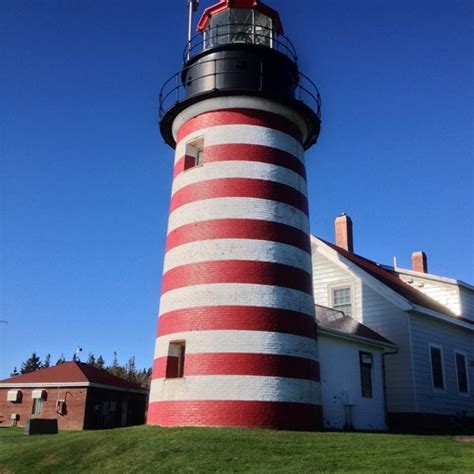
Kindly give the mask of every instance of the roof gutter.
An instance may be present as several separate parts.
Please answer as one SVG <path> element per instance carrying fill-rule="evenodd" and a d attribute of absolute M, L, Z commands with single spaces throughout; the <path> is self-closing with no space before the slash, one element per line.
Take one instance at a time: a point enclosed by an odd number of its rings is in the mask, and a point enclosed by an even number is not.
<path fill-rule="evenodd" d="M 384 348 L 395 349 L 398 351 L 398 347 L 394 344 L 388 342 L 378 341 L 368 338 L 361 336 L 346 333 L 335 329 L 327 328 L 318 325 L 317 330 L 318 334 L 321 334 L 362 343 L 379 348 L 384 349 Z"/>
<path fill-rule="evenodd" d="M 414 304 L 412 310 L 417 312 L 430 316 L 439 320 L 458 327 L 472 331 L 474 331 L 474 323 L 472 324 L 455 319 L 455 317 L 449 317 L 437 312 L 418 305 Z"/>

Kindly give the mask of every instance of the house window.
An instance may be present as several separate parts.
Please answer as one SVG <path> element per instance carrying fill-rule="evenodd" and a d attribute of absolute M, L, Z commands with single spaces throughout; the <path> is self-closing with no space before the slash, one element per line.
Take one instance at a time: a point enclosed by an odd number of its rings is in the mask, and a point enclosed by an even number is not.
<path fill-rule="evenodd" d="M 340 287 L 338 288 L 332 288 L 332 307 L 340 311 L 344 312 L 344 314 L 351 317 L 352 315 L 352 306 L 351 291 L 351 287 Z"/>
<path fill-rule="evenodd" d="M 34 415 L 38 415 L 42 414 L 43 406 L 43 399 L 41 398 L 37 398 L 33 399 L 33 405 L 32 414 Z"/>
<path fill-rule="evenodd" d="M 202 166 L 204 158 L 204 139 L 201 137 L 190 142 L 186 144 L 185 160 L 184 165 L 184 171 L 200 166 Z"/>
<path fill-rule="evenodd" d="M 430 355 L 432 375 L 432 382 L 434 390 L 444 390 L 445 386 L 444 381 L 443 364 L 442 349 L 439 347 L 430 345 Z"/>
<path fill-rule="evenodd" d="M 167 361 L 166 372 L 166 378 L 180 378 L 184 377 L 184 373 L 185 355 L 186 346 L 185 341 L 177 341 L 169 343 L 169 348 Z"/>
<path fill-rule="evenodd" d="M 457 375 L 458 391 L 463 394 L 468 394 L 469 392 L 468 376 L 466 355 L 464 353 L 456 352 L 455 351 L 456 371 Z"/>
<path fill-rule="evenodd" d="M 360 371 L 361 385 L 361 393 L 362 397 L 367 398 L 373 398 L 372 370 L 373 362 L 373 354 L 365 352 L 359 352 Z"/>

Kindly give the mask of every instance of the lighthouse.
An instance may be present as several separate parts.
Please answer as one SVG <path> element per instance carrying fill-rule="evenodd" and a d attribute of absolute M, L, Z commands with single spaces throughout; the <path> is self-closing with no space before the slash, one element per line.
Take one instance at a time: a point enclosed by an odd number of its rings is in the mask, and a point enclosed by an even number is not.
<path fill-rule="evenodd" d="M 188 42 L 184 52 L 182 69 L 165 84 L 160 94 L 160 130 L 164 139 L 175 151 L 174 168 L 157 333 L 148 414 L 148 424 L 166 426 L 227 426 L 306 430 L 322 428 L 322 416 L 311 258 L 305 151 L 316 143 L 320 129 L 320 96 L 314 83 L 299 70 L 296 51 L 284 32 L 278 12 L 258 0 L 223 0 L 205 10 L 197 26 L 197 35 Z"/>

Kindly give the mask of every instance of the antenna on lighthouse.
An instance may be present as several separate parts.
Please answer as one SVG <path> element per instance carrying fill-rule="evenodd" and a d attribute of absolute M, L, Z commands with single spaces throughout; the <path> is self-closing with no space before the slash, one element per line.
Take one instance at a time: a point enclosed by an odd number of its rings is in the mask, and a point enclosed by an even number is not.
<path fill-rule="evenodd" d="M 187 59 L 189 59 L 191 54 L 192 44 L 192 23 L 193 13 L 196 12 L 199 6 L 199 0 L 188 0 L 189 11 L 188 30 L 188 52 Z"/>

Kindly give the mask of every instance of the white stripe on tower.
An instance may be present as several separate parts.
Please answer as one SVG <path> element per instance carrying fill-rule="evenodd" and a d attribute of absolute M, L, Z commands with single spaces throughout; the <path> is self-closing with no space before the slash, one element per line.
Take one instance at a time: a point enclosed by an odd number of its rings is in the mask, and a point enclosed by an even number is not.
<path fill-rule="evenodd" d="M 314 315 L 314 298 L 303 291 L 282 287 L 258 284 L 235 284 L 224 283 L 220 284 L 206 284 L 189 286 L 169 291 L 162 295 L 160 302 L 160 315 L 173 311 L 197 307 L 230 306 L 242 306 L 244 312 L 246 306 L 266 307 L 294 311 L 312 316 Z"/>
<path fill-rule="evenodd" d="M 180 266 L 205 261 L 234 260 L 245 260 L 280 263 L 298 268 L 311 274 L 312 268 L 311 255 L 305 251 L 283 243 L 269 241 L 249 239 L 218 239 L 216 240 L 204 240 L 193 242 L 173 248 L 166 253 L 163 272 L 165 273 L 171 269 Z"/>
<path fill-rule="evenodd" d="M 303 212 L 290 205 L 280 202 L 263 199 L 239 197 L 239 198 L 224 197 L 218 198 L 203 200 L 184 205 L 173 211 L 169 217 L 168 230 L 168 234 L 177 228 L 188 224 L 211 220 L 224 219 L 250 219 L 270 221 L 289 225 L 305 232 L 309 234 L 309 220 L 307 215 Z"/>
<path fill-rule="evenodd" d="M 226 330 L 222 331 L 196 331 L 170 334 L 158 337 L 155 352 L 155 358 L 167 356 L 169 342 L 176 340 L 186 340 L 186 354 L 208 353 L 211 346 L 215 353 L 239 353 L 274 354 L 301 357 L 317 361 L 317 353 L 314 339 L 288 334 L 272 332 L 254 331 L 241 331 Z"/>
<path fill-rule="evenodd" d="M 306 180 L 294 172 L 283 167 L 271 164 L 247 161 L 226 161 L 206 164 L 206 166 L 199 167 L 191 173 L 181 172 L 174 180 L 172 190 L 172 195 L 189 185 L 204 181 L 220 179 L 238 178 L 257 179 L 270 181 L 283 184 L 294 188 L 305 196 L 307 195 L 307 187 Z"/>
<path fill-rule="evenodd" d="M 188 401 L 199 400 L 244 400 L 312 404 L 320 404 L 320 382 L 282 377 L 236 376 L 194 376 L 186 378 L 185 383 L 178 383 L 172 386 L 163 379 L 152 380 L 150 398 L 151 403 L 162 400 L 184 400 Z"/>

